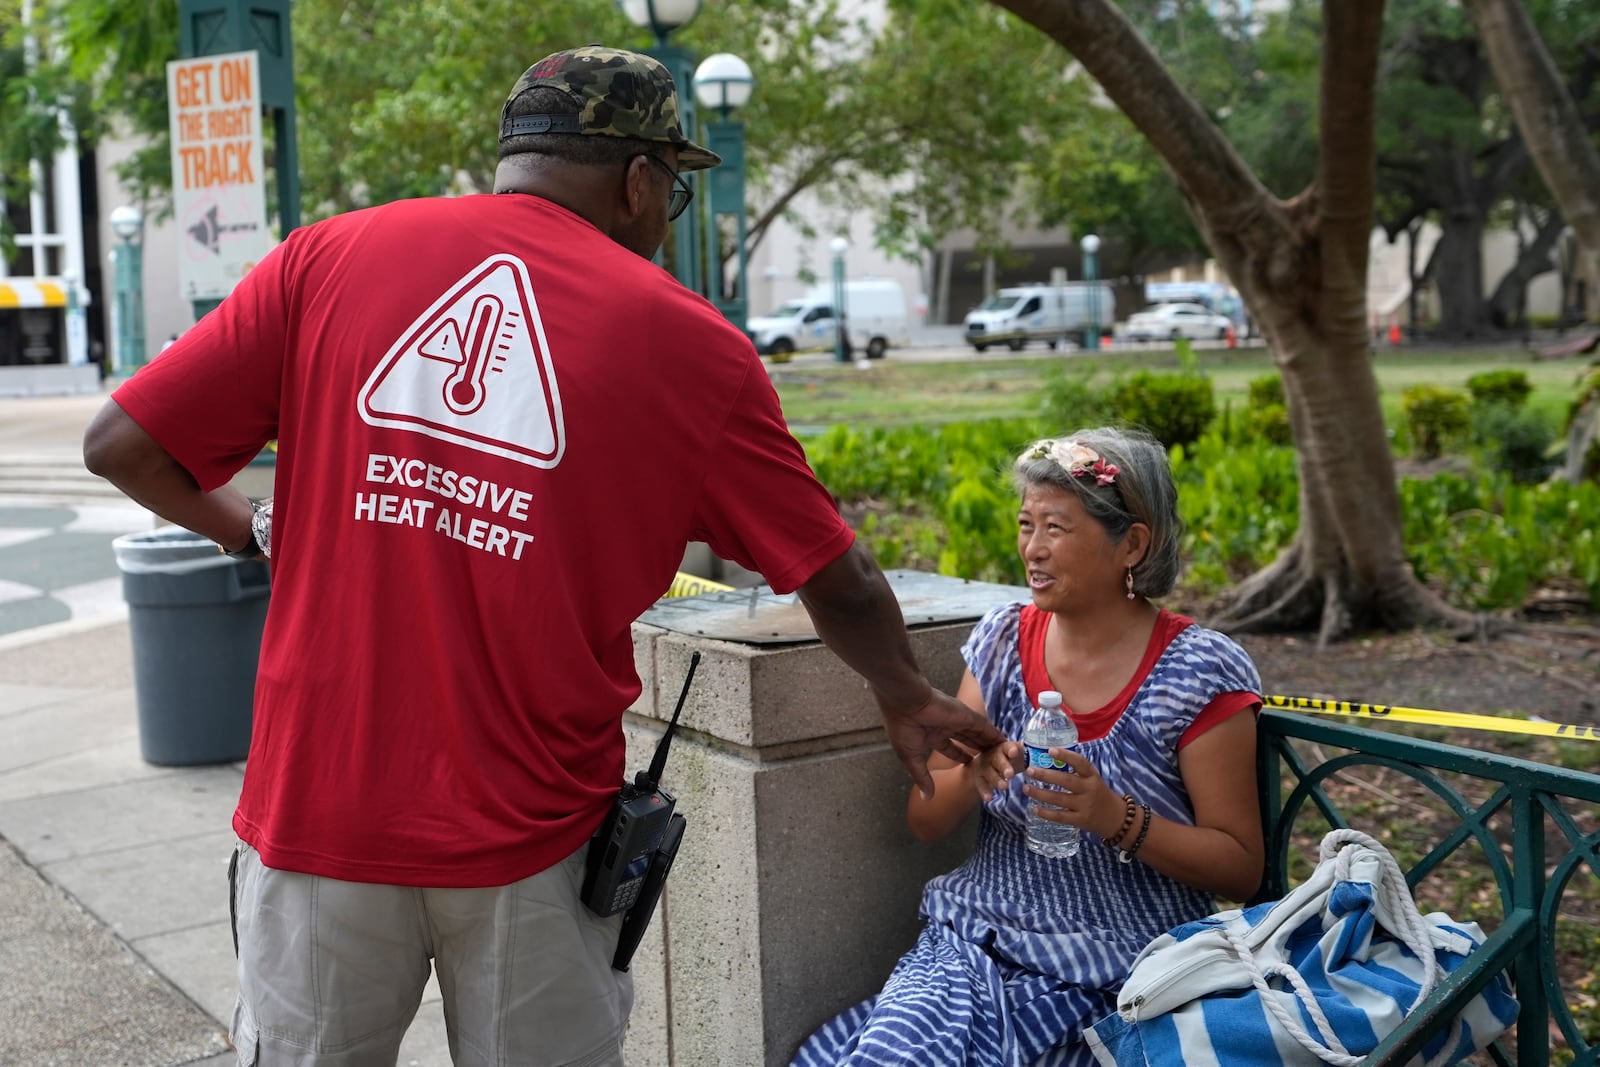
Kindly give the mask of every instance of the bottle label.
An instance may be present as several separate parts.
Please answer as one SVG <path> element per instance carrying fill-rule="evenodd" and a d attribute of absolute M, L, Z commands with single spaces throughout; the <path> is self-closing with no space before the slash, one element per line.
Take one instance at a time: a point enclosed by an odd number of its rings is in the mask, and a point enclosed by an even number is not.
<path fill-rule="evenodd" d="M 1065 761 L 1052 757 L 1048 748 L 1026 745 L 1029 765 L 1036 768 L 1064 770 L 1069 768 Z"/>

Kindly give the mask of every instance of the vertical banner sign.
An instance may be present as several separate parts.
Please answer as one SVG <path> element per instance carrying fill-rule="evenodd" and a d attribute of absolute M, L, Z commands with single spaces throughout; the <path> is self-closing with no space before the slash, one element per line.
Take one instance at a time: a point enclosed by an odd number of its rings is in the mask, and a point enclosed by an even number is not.
<path fill-rule="evenodd" d="M 179 283 L 184 300 L 216 300 L 226 297 L 244 274 L 264 256 L 272 244 L 266 218 L 262 141 L 262 115 L 258 54 L 252 51 L 202 56 L 167 63 L 175 219 L 180 233 Z"/>

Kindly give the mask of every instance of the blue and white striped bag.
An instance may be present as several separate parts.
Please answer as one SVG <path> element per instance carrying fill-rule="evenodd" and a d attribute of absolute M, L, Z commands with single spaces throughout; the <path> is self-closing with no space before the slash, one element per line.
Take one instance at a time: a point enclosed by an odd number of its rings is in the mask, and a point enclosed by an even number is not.
<path fill-rule="evenodd" d="M 1485 939 L 1476 923 L 1454 921 L 1440 912 L 1421 916 L 1397 863 L 1380 843 L 1357 830 L 1332 830 L 1321 843 L 1319 865 L 1307 881 L 1279 901 L 1221 913 L 1178 927 L 1150 943 L 1136 959 L 1118 998 L 1118 1012 L 1093 1025 L 1086 1038 L 1102 1067 L 1292 1065 L 1353 1067 Z M 1483 1049 L 1516 1020 L 1517 1004 L 1504 974 L 1497 976 L 1446 1030 L 1434 1037 L 1413 1064 L 1442 1067 Z"/>

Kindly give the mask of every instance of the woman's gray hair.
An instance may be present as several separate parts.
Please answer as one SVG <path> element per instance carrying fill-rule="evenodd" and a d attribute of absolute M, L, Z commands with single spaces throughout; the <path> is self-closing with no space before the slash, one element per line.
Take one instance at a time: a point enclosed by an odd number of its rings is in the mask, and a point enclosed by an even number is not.
<path fill-rule="evenodd" d="M 1179 553 L 1182 525 L 1177 506 L 1177 493 L 1166 448 L 1144 432 L 1102 427 L 1081 430 L 1063 437 L 1040 441 L 1026 449 L 1014 463 L 1014 478 L 1019 495 L 1032 486 L 1049 485 L 1078 496 L 1088 514 L 1105 528 L 1112 543 L 1120 543 L 1134 523 L 1143 523 L 1150 531 L 1150 545 L 1142 560 L 1132 568 L 1135 594 L 1149 598 L 1165 596 L 1175 587 L 1181 568 Z M 1109 483 L 1104 485 L 1106 467 L 1092 468 L 1073 465 L 1072 473 L 1050 454 L 1068 452 L 1073 444 L 1093 451 L 1103 463 L 1117 468 Z"/>

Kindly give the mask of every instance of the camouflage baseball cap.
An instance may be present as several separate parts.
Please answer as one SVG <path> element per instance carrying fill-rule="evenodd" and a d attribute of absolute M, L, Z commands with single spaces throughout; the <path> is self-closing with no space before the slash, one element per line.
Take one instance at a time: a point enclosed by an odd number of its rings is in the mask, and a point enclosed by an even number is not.
<path fill-rule="evenodd" d="M 543 133 L 568 133 L 629 138 L 676 146 L 680 172 L 712 168 L 723 162 L 718 155 L 687 140 L 680 125 L 677 95 L 671 74 L 656 59 L 637 53 L 595 45 L 554 53 L 530 67 L 516 83 L 503 106 L 499 137 L 502 145 L 510 138 Z M 580 105 L 578 115 L 514 114 L 517 98 L 529 89 L 547 87 L 563 90 Z"/>

